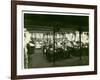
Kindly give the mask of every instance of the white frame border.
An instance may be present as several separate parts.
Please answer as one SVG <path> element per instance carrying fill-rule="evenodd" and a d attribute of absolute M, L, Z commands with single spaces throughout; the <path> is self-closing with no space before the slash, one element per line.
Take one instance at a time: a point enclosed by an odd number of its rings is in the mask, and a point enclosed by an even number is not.
<path fill-rule="evenodd" d="M 68 8 L 52 7 L 36 6 L 31 6 L 21 5 L 17 5 L 17 75 L 27 75 L 34 74 L 32 75 L 41 74 L 56 73 L 62 73 L 77 72 L 81 72 L 90 71 L 94 71 L 94 10 L 92 9 L 88 9 L 72 8 Z M 22 62 L 21 64 L 22 56 L 21 58 L 23 50 L 22 45 L 23 41 L 22 43 L 23 39 L 22 41 L 23 33 L 23 28 L 24 26 L 22 20 L 22 10 L 26 10 L 37 11 L 51 11 L 56 12 L 54 11 L 61 12 L 75 12 L 75 14 L 77 10 L 77 13 L 85 13 L 89 14 L 89 42 L 90 40 L 89 44 L 90 48 L 89 46 L 89 66 L 76 66 L 66 67 L 68 68 L 64 67 L 48 68 L 44 68 L 40 69 L 42 68 L 28 69 L 22 69 Z M 54 14 L 60 15 L 61 14 L 53 13 Z M 81 15 L 83 14 L 79 14 L 77 15 Z M 38 12 L 37 14 L 39 14 Z M 91 51 L 91 55 L 90 53 Z"/>

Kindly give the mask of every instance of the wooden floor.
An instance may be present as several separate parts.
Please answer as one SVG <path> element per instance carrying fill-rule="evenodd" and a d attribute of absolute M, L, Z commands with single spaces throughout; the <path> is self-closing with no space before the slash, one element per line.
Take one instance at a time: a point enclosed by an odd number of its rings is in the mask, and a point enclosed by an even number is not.
<path fill-rule="evenodd" d="M 29 68 L 37 68 L 50 67 L 54 67 L 67 66 L 74 66 L 87 65 L 89 64 L 89 61 L 88 56 L 82 56 L 82 60 L 81 61 L 79 57 L 75 57 L 73 56 L 70 58 L 58 61 L 55 62 L 55 64 L 54 66 L 52 62 L 48 62 L 46 59 L 46 56 L 43 54 L 42 49 L 37 49 L 36 48 L 35 53 L 30 55 L 29 63 L 28 67 L 29 65 Z"/>

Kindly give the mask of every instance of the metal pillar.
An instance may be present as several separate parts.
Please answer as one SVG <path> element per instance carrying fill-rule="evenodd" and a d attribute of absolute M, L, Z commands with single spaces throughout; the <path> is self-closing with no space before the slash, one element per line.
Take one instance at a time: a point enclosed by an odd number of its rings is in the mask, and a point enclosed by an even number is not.
<path fill-rule="evenodd" d="M 55 28 L 53 26 L 53 66 L 55 66 Z"/>
<path fill-rule="evenodd" d="M 80 60 L 82 60 L 82 53 L 81 49 L 82 51 L 81 46 L 81 35 L 82 31 L 81 33 L 81 28 L 80 26 L 79 33 L 79 39 L 80 43 L 79 41 L 80 45 L 80 52 L 79 50 L 80 54 Z"/>

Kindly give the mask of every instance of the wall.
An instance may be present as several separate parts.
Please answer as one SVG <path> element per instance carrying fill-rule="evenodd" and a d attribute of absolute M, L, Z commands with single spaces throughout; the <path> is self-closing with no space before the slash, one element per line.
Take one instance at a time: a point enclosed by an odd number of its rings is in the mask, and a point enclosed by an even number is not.
<path fill-rule="evenodd" d="M 11 24 L 11 11 L 9 10 L 11 10 L 10 6 L 11 8 L 10 0 L 0 0 L 0 80 L 10 80 L 10 73 L 11 73 L 10 69 L 11 65 L 10 67 L 11 63 L 11 47 L 10 49 L 11 45 L 9 44 L 11 44 L 10 39 L 11 41 L 10 37 L 11 39 L 11 28 L 10 30 Z M 99 74 L 100 70 L 100 62 L 99 64 L 100 58 L 99 59 L 100 55 L 100 53 L 99 55 L 100 50 L 98 50 L 98 75 L 91 75 L 85 76 L 87 75 L 81 76 L 76 76 L 66 77 L 50 78 L 34 79 L 35 80 L 100 80 L 100 72 Z M 66 3 L 70 3 L 83 4 L 98 5 L 99 9 L 98 7 L 98 26 L 100 26 L 99 21 L 100 23 L 100 14 L 99 16 L 100 12 L 100 1 L 98 0 L 33 0 L 36 1 L 40 1 L 53 2 Z M 100 33 L 100 27 L 98 27 L 98 34 Z M 98 41 L 100 40 L 100 36 L 98 35 Z M 98 42 L 98 47 L 100 47 L 100 42 Z"/>

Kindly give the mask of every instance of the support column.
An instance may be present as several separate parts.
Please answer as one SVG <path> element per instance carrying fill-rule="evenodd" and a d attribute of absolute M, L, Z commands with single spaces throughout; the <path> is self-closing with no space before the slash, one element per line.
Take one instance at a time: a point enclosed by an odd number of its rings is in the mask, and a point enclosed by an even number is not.
<path fill-rule="evenodd" d="M 53 66 L 55 66 L 55 28 L 53 26 Z"/>
<path fill-rule="evenodd" d="M 81 28 L 80 26 L 79 33 L 79 39 L 80 43 L 79 41 L 80 45 L 80 52 L 79 50 L 80 54 L 80 60 L 82 60 L 82 53 L 81 49 L 82 51 L 81 46 L 81 35 L 82 31 L 81 33 Z"/>

